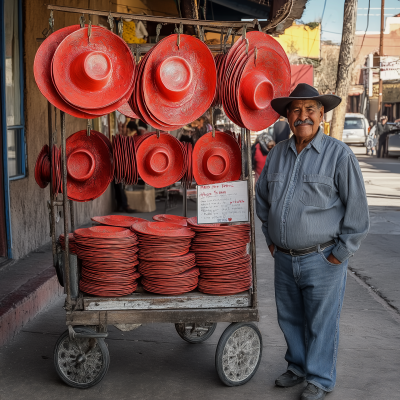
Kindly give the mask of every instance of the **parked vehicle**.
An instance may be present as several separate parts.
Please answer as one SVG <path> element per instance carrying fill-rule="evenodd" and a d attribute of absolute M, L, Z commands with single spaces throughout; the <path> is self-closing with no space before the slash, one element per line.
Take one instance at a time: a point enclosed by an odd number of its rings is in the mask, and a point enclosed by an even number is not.
<path fill-rule="evenodd" d="M 368 134 L 368 121 L 363 114 L 353 113 L 346 113 L 345 118 L 345 123 L 343 133 L 343 142 L 349 144 L 359 144 L 364 145 Z"/>
<path fill-rule="evenodd" d="M 387 155 L 390 156 L 400 156 L 400 125 L 398 124 L 393 124 L 393 126 L 390 126 L 390 133 L 388 134 L 387 141 Z"/>

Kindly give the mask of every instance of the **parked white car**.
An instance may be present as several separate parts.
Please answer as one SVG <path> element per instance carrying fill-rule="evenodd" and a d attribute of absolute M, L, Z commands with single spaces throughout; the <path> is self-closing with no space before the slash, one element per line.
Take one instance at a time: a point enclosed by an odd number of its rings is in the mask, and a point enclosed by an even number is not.
<path fill-rule="evenodd" d="M 368 133 L 368 121 L 363 114 L 353 113 L 346 113 L 345 118 L 345 123 L 343 133 L 343 142 L 349 144 L 360 144 L 365 145 L 366 138 Z"/>

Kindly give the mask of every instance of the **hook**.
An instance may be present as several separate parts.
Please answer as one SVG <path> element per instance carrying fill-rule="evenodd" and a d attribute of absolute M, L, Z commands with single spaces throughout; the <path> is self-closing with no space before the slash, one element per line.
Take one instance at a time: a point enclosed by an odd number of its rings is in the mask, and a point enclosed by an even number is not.
<path fill-rule="evenodd" d="M 111 12 L 110 10 L 108 17 L 108 22 L 110 27 L 110 31 L 113 31 L 114 25 L 114 19 L 111 13 Z"/>
<path fill-rule="evenodd" d="M 92 32 L 92 24 L 90 19 L 89 18 L 88 31 L 88 43 L 90 43 L 90 39 Z"/>
<path fill-rule="evenodd" d="M 183 31 L 183 26 L 181 22 L 178 30 L 177 45 L 179 51 L 180 49 L 180 36 Z"/>
<path fill-rule="evenodd" d="M 210 107 L 210 120 L 212 128 L 212 137 L 215 138 L 215 127 L 213 119 L 214 119 L 214 107 Z"/>
<path fill-rule="evenodd" d="M 82 28 L 86 27 L 85 26 L 85 18 L 83 13 L 79 18 L 80 26 Z"/>
<path fill-rule="evenodd" d="M 232 32 L 233 28 L 232 26 L 231 28 L 229 28 L 223 42 L 224 42 L 223 45 L 223 52 L 226 53 L 226 47 L 227 41 Z"/>
<path fill-rule="evenodd" d="M 136 48 L 135 59 L 137 65 L 139 63 L 141 54 L 141 47 L 138 43 L 136 46 Z"/>
<path fill-rule="evenodd" d="M 199 39 L 204 42 L 205 38 L 204 33 L 204 28 L 202 25 L 199 29 Z"/>
<path fill-rule="evenodd" d="M 90 136 L 91 134 L 91 121 L 90 119 L 86 120 L 88 121 L 87 124 L 87 136 Z"/>
<path fill-rule="evenodd" d="M 258 50 L 256 46 L 255 49 L 254 64 L 256 65 L 257 56 Z"/>
<path fill-rule="evenodd" d="M 246 23 L 242 28 L 243 32 L 242 30 L 242 39 L 244 40 L 246 39 L 246 35 L 247 25 Z"/>
<path fill-rule="evenodd" d="M 162 25 L 163 24 L 159 23 L 156 28 L 156 38 L 155 42 L 157 43 L 159 39 L 160 32 L 161 32 Z"/>
<path fill-rule="evenodd" d="M 246 50 L 246 55 L 248 55 L 249 45 L 249 41 L 246 37 L 245 39 L 246 43 L 246 48 L 245 52 Z"/>
<path fill-rule="evenodd" d="M 233 30 L 232 33 L 231 47 L 234 45 L 236 33 L 236 30 Z"/>
<path fill-rule="evenodd" d="M 260 24 L 258 20 L 257 21 L 258 31 L 261 32 L 262 32 L 262 29 Z"/>
<path fill-rule="evenodd" d="M 53 10 L 50 11 L 49 24 L 50 28 L 53 34 L 54 32 L 54 21 Z"/>
<path fill-rule="evenodd" d="M 224 32 L 224 28 L 221 28 L 220 43 L 221 47 L 220 51 L 223 52 L 223 44 Z"/>
<path fill-rule="evenodd" d="M 161 138 L 160 137 L 160 131 L 161 130 L 157 129 L 156 130 L 157 139 Z"/>
<path fill-rule="evenodd" d="M 123 23 L 122 18 L 118 23 L 118 34 L 121 38 L 123 34 Z"/>

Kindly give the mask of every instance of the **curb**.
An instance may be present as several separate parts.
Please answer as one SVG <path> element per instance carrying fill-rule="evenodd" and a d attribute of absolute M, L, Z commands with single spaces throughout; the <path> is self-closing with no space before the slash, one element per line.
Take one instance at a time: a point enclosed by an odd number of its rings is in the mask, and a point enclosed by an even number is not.
<path fill-rule="evenodd" d="M 0 305 L 0 346 L 4 345 L 12 339 L 23 327 L 27 323 L 31 320 L 50 303 L 60 296 L 64 295 L 64 289 L 59 285 L 54 267 L 51 266 L 38 275 L 31 279 L 1 300 Z"/>

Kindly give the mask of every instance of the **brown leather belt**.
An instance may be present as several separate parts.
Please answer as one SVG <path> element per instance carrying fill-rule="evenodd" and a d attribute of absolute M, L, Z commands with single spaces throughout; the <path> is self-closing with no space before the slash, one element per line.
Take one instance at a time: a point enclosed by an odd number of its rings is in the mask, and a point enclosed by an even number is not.
<path fill-rule="evenodd" d="M 278 246 L 276 246 L 279 251 L 286 254 L 293 256 L 300 256 L 309 254 L 318 251 L 318 245 L 310 247 L 303 249 L 297 250 L 289 249 L 285 249 Z M 323 250 L 328 247 L 336 243 L 334 239 L 325 243 L 319 245 L 321 250 Z"/>

